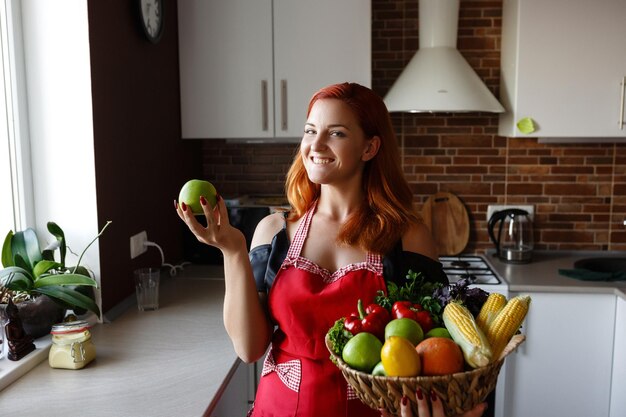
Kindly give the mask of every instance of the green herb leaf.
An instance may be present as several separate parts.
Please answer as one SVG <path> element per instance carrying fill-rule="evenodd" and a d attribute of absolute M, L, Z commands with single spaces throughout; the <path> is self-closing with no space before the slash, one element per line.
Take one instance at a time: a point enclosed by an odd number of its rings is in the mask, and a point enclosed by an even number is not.
<path fill-rule="evenodd" d="M 422 273 L 409 270 L 406 277 L 406 283 L 402 286 L 398 286 L 395 282 L 387 281 L 387 295 L 382 291 L 378 291 L 376 296 L 374 302 L 386 308 L 390 311 L 394 303 L 398 301 L 409 301 L 413 303 L 422 305 L 422 307 L 430 312 L 436 325 L 440 325 L 442 321 L 441 315 L 442 311 L 442 307 L 437 299 L 433 298 L 433 294 L 436 289 L 443 287 L 443 284 L 426 281 Z"/>
<path fill-rule="evenodd" d="M 329 339 L 332 344 L 333 350 L 337 355 L 341 356 L 344 347 L 348 340 L 354 336 L 344 328 L 345 318 L 339 318 L 329 330 L 328 333 Z"/>

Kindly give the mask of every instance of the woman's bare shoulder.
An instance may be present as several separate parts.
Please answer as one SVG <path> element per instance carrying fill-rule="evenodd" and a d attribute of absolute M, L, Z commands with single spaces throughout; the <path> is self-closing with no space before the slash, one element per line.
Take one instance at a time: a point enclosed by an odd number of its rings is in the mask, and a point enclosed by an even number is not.
<path fill-rule="evenodd" d="M 402 240 L 403 250 L 406 251 L 413 252 L 427 256 L 435 260 L 438 260 L 438 253 L 436 244 L 427 226 L 422 223 L 413 225 L 403 234 Z"/>
<path fill-rule="evenodd" d="M 270 244 L 275 235 L 282 229 L 285 227 L 285 218 L 283 212 L 276 212 L 265 217 L 257 224 L 251 244 L 251 248 L 265 244 Z"/>

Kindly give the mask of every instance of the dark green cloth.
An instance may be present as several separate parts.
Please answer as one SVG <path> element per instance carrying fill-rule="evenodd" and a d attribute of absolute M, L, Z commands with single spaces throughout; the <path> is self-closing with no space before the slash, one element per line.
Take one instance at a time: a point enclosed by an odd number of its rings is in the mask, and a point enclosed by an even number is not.
<path fill-rule="evenodd" d="M 592 271 L 587 269 L 581 268 L 574 269 L 559 269 L 559 274 L 568 277 L 580 280 L 589 281 L 619 281 L 626 280 L 626 271 L 606 272 L 602 272 Z"/>

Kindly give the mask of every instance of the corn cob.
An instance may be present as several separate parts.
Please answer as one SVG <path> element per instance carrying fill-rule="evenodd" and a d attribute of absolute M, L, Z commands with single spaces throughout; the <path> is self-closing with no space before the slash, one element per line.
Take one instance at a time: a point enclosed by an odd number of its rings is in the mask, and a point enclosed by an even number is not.
<path fill-rule="evenodd" d="M 486 333 L 487 337 L 492 348 L 493 355 L 496 360 L 512 337 L 518 330 L 527 314 L 531 298 L 526 295 L 522 296 L 520 295 L 510 299 L 505 306 L 487 328 Z"/>
<path fill-rule="evenodd" d="M 452 338 L 460 347 L 463 353 L 465 360 L 471 367 L 475 368 L 485 366 L 490 362 L 492 355 L 488 340 L 484 334 L 478 327 L 471 313 L 467 308 L 456 302 L 450 302 L 445 307 L 442 315 L 444 323 Z"/>
<path fill-rule="evenodd" d="M 505 296 L 501 294 L 495 292 L 490 294 L 485 302 L 482 307 L 476 319 L 477 324 L 482 331 L 485 333 L 489 325 L 506 304 L 507 300 Z"/>

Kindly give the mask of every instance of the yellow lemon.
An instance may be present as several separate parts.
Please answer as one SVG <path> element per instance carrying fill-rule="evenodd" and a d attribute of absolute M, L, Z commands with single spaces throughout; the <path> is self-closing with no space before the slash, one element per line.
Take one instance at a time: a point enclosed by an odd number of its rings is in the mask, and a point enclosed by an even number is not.
<path fill-rule="evenodd" d="M 402 337 L 396 336 L 392 336 L 387 339 L 382 348 L 381 353 L 381 359 L 384 369 L 388 376 L 412 377 L 420 375 L 421 369 L 421 364 L 419 355 L 410 341 Z"/>

